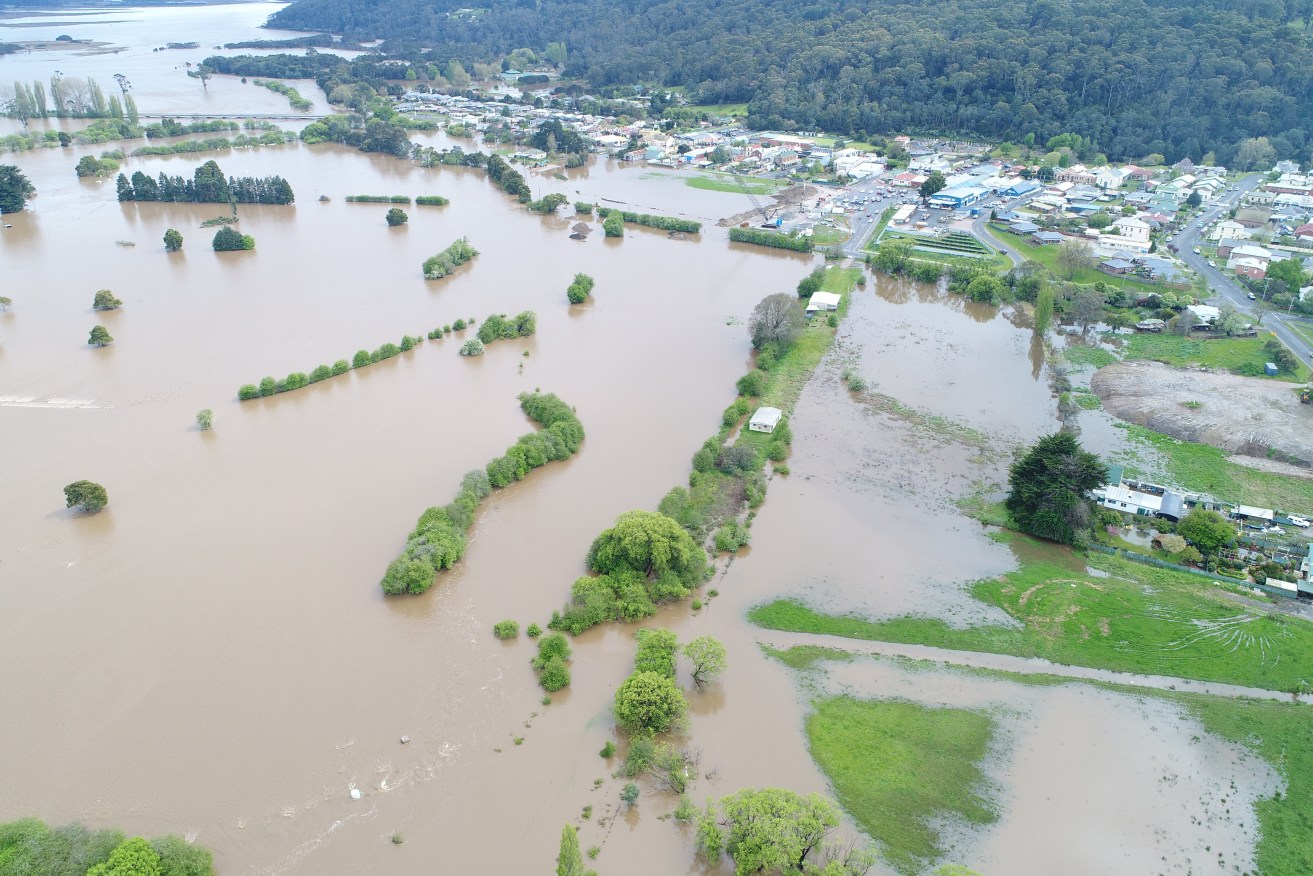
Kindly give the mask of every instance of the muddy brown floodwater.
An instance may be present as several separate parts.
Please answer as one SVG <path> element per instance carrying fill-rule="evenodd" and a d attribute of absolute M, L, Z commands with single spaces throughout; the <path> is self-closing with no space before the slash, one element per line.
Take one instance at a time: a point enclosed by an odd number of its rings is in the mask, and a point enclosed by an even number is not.
<path fill-rule="evenodd" d="M 116 203 L 113 183 L 76 180 L 74 161 L 109 145 L 8 155 L 37 185 L 39 197 L 0 234 L 0 266 L 13 309 L 0 316 L 0 430 L 6 453 L 0 533 L 1 820 L 27 816 L 191 837 L 215 850 L 220 872 L 231 874 L 527 872 L 550 867 L 562 824 L 593 804 L 580 844 L 601 846 L 602 873 L 704 873 L 681 826 L 657 819 L 677 802 L 649 789 L 636 808 L 615 818 L 620 784 L 597 752 L 612 735 L 609 700 L 633 661 L 632 627 L 599 627 L 576 640 L 572 687 L 542 706 L 526 638 L 504 644 L 489 634 L 496 620 L 545 621 L 565 597 L 593 537 L 625 510 L 650 507 L 687 476 L 691 454 L 714 429 L 749 358 L 745 319 L 761 296 L 792 289 L 815 260 L 731 244 L 712 222 L 749 206 L 746 199 L 599 162 L 557 178 L 530 175 L 532 188 L 702 218 L 708 227 L 692 241 L 632 228 L 624 240 L 569 240 L 571 218 L 531 216 L 470 170 L 430 169 L 325 144 L 213 155 L 229 175 L 283 174 L 299 195 L 295 207 L 240 208 L 241 230 L 257 239 L 255 252 L 214 254 L 200 222 L 222 211 L 211 206 Z M 695 801 L 754 785 L 825 791 L 800 729 L 807 705 L 789 674 L 765 661 L 742 612 L 763 599 L 793 594 L 877 616 L 920 610 L 959 623 L 1002 619 L 965 596 L 964 581 L 1014 568 L 1017 559 L 950 504 L 981 484 L 1002 483 L 1011 447 L 1057 427 L 1043 362 L 1025 325 L 925 286 L 872 278 L 796 410 L 793 475 L 776 478 L 753 529 L 755 546 L 721 572 L 707 607 L 668 606 L 647 624 L 724 640 L 732 662 L 723 682 L 691 695 L 691 745 L 703 751 Z M 279 36 L 255 28 L 277 5 L 242 5 L 46 14 L 0 21 L 0 37 L 51 39 L 60 33 L 110 42 L 117 54 L 35 53 L 0 58 L 0 80 L 126 74 L 143 112 L 284 113 L 283 97 L 219 76 L 204 91 L 183 69 L 226 41 Z M 385 601 L 376 582 L 424 507 L 450 499 L 464 470 L 480 466 L 529 428 L 515 396 L 539 387 L 575 405 L 589 435 L 579 454 L 493 496 L 481 509 L 464 562 L 423 597 Z M 535 338 L 495 343 L 480 360 L 458 357 L 459 335 L 292 394 L 238 404 L 238 385 L 315 367 L 455 320 L 529 308 L 539 313 Z M 384 205 L 345 204 L 347 194 L 445 194 L 448 208 L 411 207 L 408 227 L 387 229 Z M 1012 873 L 1007 826 L 1027 827 L 1030 809 L 1018 808 L 997 834 L 964 838 L 954 849 Z M 837 380 L 842 367 L 856 367 L 877 391 L 937 420 L 893 416 L 856 401 Z M 482 254 L 445 281 L 423 282 L 420 262 L 465 235 Z M 64 510 L 61 486 L 83 477 L 106 484 L 112 504 L 94 517 Z M 126 172 L 185 174 L 211 155 L 128 159 Z M 593 302 L 568 308 L 564 288 L 579 270 L 597 278 Z M 1031 801 L 1025 757 L 998 774 Z M 125 301 L 118 312 L 94 314 L 90 297 L 104 287 Z M 932 424 L 946 420 L 987 438 L 966 445 Z M 187 238 L 182 253 L 164 254 L 160 236 L 174 226 Z M 84 342 L 98 322 L 117 339 L 99 351 Z M 194 412 L 209 406 L 217 416 L 213 432 L 195 431 Z M 1120 860 L 1143 872 L 1156 845 Z M 200 50 L 151 52 L 164 42 L 191 40 Z"/>

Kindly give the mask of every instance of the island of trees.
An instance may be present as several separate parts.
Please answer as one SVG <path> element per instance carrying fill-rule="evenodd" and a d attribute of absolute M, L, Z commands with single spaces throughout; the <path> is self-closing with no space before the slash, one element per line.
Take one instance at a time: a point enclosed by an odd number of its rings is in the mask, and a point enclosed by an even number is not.
<path fill-rule="evenodd" d="M 130 179 L 122 172 L 117 178 L 117 195 L 119 201 L 147 201 L 201 203 L 240 203 L 286 205 L 294 203 L 295 195 L 289 183 L 282 176 L 258 177 L 225 177 L 216 161 L 211 160 L 196 168 L 190 180 L 180 176 L 170 177 L 162 173 L 155 179 L 139 171 L 134 173 Z"/>

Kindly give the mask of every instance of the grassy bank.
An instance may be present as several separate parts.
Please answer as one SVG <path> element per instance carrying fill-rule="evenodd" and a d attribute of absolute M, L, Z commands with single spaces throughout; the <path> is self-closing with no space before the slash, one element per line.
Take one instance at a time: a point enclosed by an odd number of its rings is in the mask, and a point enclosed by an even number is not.
<path fill-rule="evenodd" d="M 1281 876 L 1313 873 L 1313 710 L 1306 704 L 1226 699 L 1193 694 L 1177 694 L 1170 697 L 1182 703 L 1194 713 L 1208 731 L 1250 749 L 1270 764 L 1286 782 L 1285 792 L 1259 801 L 1255 805 L 1259 821 L 1259 836 L 1256 848 L 1257 872 L 1266 876 Z"/>
<path fill-rule="evenodd" d="M 1030 243 L 1024 237 L 1000 230 L 986 222 L 986 230 L 995 240 L 1005 244 L 1018 252 L 1024 259 L 1037 262 L 1044 265 L 1057 276 L 1066 276 L 1058 263 L 1059 246 L 1041 246 Z M 1081 284 L 1103 283 L 1110 288 L 1120 288 L 1138 292 L 1161 290 L 1161 286 L 1127 277 L 1106 274 L 1093 268 L 1084 268 L 1076 271 L 1070 281 Z"/>
<path fill-rule="evenodd" d="M 829 326 L 825 318 L 817 318 L 803 330 L 799 339 L 769 372 L 768 386 L 761 398 L 763 404 L 775 407 L 787 412 L 791 411 L 801 393 L 803 387 L 833 342 L 837 329 Z M 849 296 L 862 272 L 860 268 L 836 268 L 826 270 L 821 290 L 841 294 L 840 317 L 847 312 Z"/>
<path fill-rule="evenodd" d="M 989 824 L 997 818 L 992 805 L 978 793 L 987 785 L 980 764 L 986 753 L 995 724 L 987 715 L 966 709 L 934 708 L 900 700 L 866 701 L 844 696 L 819 700 L 806 725 L 812 755 L 830 780 L 843 807 L 878 844 L 883 855 L 900 873 L 917 873 L 943 855 L 935 822 L 946 816 L 957 816 L 973 824 Z"/>
<path fill-rule="evenodd" d="M 968 588 L 975 598 L 1003 610 L 1018 622 L 1017 626 L 994 625 L 956 629 L 937 619 L 909 616 L 883 621 L 825 614 L 798 600 L 778 600 L 755 607 L 747 615 L 754 624 L 772 629 L 1039 658 L 1063 664 L 1228 683 L 1278 690 L 1308 689 L 1313 676 L 1313 623 L 1249 607 L 1227 597 L 1224 589 L 1199 577 L 1140 565 L 1101 554 L 1085 560 L 1107 577 L 1075 572 L 1047 562 L 1034 563 L 1002 577 L 978 580 Z"/>
<path fill-rule="evenodd" d="M 1161 362 L 1174 366 L 1199 365 L 1247 376 L 1264 376 L 1264 365 L 1272 358 L 1264 348 L 1265 342 L 1273 336 L 1263 331 L 1258 338 L 1237 338 L 1195 339 L 1165 334 L 1137 333 L 1126 338 L 1122 349 L 1123 357 L 1128 360 L 1142 359 Z M 1303 383 L 1309 380 L 1309 368 L 1300 362 L 1295 373 L 1281 373 L 1273 379 Z"/>
<path fill-rule="evenodd" d="M 695 176 L 685 179 L 685 185 L 698 189 L 739 194 L 743 193 L 744 187 L 739 185 L 728 173 L 714 176 Z M 758 178 L 747 178 L 742 181 L 748 192 L 755 195 L 772 195 L 785 186 L 777 181 Z"/>
<path fill-rule="evenodd" d="M 1164 461 L 1166 478 L 1183 489 L 1209 493 L 1223 501 L 1270 507 L 1292 513 L 1313 512 L 1313 480 L 1260 471 L 1229 462 L 1225 451 L 1211 446 L 1181 441 L 1134 424 L 1117 425 L 1127 431 L 1130 438 L 1161 454 Z M 1157 476 L 1132 460 L 1127 462 L 1127 472 L 1147 477 Z"/>

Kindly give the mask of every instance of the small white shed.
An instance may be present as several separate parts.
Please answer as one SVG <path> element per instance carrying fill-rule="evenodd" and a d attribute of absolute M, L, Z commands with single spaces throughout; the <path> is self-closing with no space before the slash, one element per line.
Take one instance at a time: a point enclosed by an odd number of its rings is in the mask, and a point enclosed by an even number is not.
<path fill-rule="evenodd" d="M 779 408 L 767 407 L 760 407 L 753 415 L 748 424 L 748 428 L 753 431 L 771 433 L 778 424 L 782 417 L 782 412 Z"/>
<path fill-rule="evenodd" d="M 813 294 L 806 308 L 806 314 L 809 316 L 819 312 L 830 312 L 837 311 L 841 299 L 839 294 L 821 291 L 818 291 Z"/>

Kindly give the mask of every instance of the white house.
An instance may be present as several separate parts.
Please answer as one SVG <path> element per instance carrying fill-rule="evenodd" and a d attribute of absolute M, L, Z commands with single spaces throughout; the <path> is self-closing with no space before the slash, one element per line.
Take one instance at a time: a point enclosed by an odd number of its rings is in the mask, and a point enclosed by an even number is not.
<path fill-rule="evenodd" d="M 1249 240 L 1251 233 L 1249 229 L 1239 223 L 1230 220 L 1226 220 L 1217 224 L 1208 235 L 1213 240 L 1220 240 L 1228 238 L 1239 240 Z"/>
<path fill-rule="evenodd" d="M 753 415 L 749 422 L 749 429 L 758 432 L 771 433 L 781 420 L 782 414 L 781 409 L 770 407 L 760 407 Z"/>
<path fill-rule="evenodd" d="M 826 312 L 837 311 L 841 298 L 839 294 L 819 290 L 812 295 L 806 308 L 806 315 L 810 316 L 818 312 Z"/>
<path fill-rule="evenodd" d="M 1150 226 L 1145 222 L 1135 217 L 1124 217 L 1114 222 L 1111 227 L 1117 233 L 1106 233 L 1100 237 L 1100 244 L 1110 249 L 1125 250 L 1147 253 L 1151 247 L 1150 234 Z"/>

